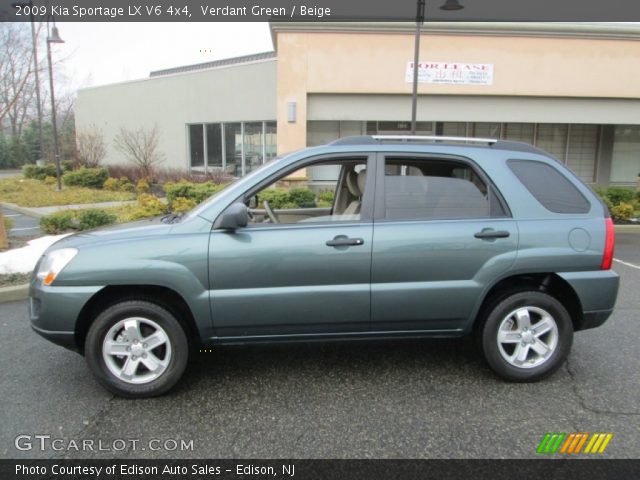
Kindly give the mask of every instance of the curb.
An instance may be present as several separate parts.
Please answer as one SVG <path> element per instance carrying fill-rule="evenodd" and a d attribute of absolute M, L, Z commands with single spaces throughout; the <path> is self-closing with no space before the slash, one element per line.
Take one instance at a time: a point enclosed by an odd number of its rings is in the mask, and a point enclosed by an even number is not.
<path fill-rule="evenodd" d="M 29 288 L 29 284 L 18 285 L 5 287 L 0 287 L 0 303 L 4 303 L 9 302 L 23 300 L 28 298 Z"/>
<path fill-rule="evenodd" d="M 640 225 L 615 225 L 615 232 L 617 233 L 636 234 L 640 234 Z"/>
<path fill-rule="evenodd" d="M 44 215 L 42 213 L 35 211 L 31 208 L 26 207 L 22 207 L 12 203 L 6 202 L 0 202 L 1 206 L 18 212 L 25 215 L 35 218 L 40 218 Z"/>

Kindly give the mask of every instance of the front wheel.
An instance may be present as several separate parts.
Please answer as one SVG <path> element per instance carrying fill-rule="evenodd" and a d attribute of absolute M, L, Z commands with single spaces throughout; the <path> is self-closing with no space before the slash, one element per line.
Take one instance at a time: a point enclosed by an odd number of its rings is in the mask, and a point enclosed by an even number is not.
<path fill-rule="evenodd" d="M 175 385 L 183 374 L 187 364 L 189 351 L 187 338 L 184 330 L 176 318 L 170 312 L 158 305 L 147 301 L 126 301 L 109 307 L 100 313 L 89 329 L 85 343 L 85 354 L 88 365 L 97 380 L 106 388 L 116 395 L 132 398 L 152 397 L 165 393 Z"/>
<path fill-rule="evenodd" d="M 489 313 L 483 326 L 479 332 L 483 355 L 492 369 L 500 376 L 508 380 L 518 382 L 531 382 L 540 380 L 554 373 L 563 363 L 570 351 L 573 338 L 573 328 L 570 316 L 563 304 L 550 295 L 537 291 L 527 291 L 513 294 L 499 302 Z"/>

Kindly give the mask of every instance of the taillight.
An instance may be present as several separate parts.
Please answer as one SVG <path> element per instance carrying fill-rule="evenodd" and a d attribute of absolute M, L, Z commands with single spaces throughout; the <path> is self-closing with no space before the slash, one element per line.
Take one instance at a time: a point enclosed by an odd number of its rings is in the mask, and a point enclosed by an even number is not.
<path fill-rule="evenodd" d="M 612 219 L 609 217 L 605 219 L 606 231 L 604 252 L 601 267 L 602 270 L 607 270 L 611 268 L 614 253 L 615 239 L 615 232 L 614 225 Z"/>

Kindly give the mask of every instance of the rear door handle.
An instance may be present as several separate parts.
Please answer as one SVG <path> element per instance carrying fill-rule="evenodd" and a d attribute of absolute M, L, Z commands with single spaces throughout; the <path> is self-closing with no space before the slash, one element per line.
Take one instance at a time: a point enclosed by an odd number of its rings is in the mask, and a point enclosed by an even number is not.
<path fill-rule="evenodd" d="M 485 239 L 506 238 L 510 236 L 510 232 L 503 230 L 483 229 L 482 231 L 474 234 L 474 238 Z"/>
<path fill-rule="evenodd" d="M 343 235 L 335 236 L 332 240 L 328 240 L 326 243 L 327 246 L 335 247 L 354 246 L 363 245 L 365 241 L 361 238 L 350 238 Z"/>

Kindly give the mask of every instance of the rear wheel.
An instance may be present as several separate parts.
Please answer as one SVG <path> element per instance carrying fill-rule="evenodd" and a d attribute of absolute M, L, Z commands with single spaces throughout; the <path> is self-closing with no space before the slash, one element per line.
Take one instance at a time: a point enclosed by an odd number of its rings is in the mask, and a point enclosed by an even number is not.
<path fill-rule="evenodd" d="M 125 397 L 150 397 L 160 395 L 171 389 L 181 377 L 187 365 L 189 348 L 185 331 L 173 314 L 156 304 L 145 301 L 127 301 L 112 306 L 104 310 L 91 325 L 85 341 L 85 354 L 87 362 L 96 379 L 106 388 L 117 395 Z"/>
<path fill-rule="evenodd" d="M 570 350 L 573 338 L 573 328 L 570 316 L 563 304 L 550 295 L 537 291 L 526 291 L 513 294 L 500 301 L 488 314 L 483 326 L 478 332 L 483 355 L 493 370 L 499 375 L 507 380 L 519 382 L 530 382 L 542 379 L 552 374 L 562 365 Z"/>

